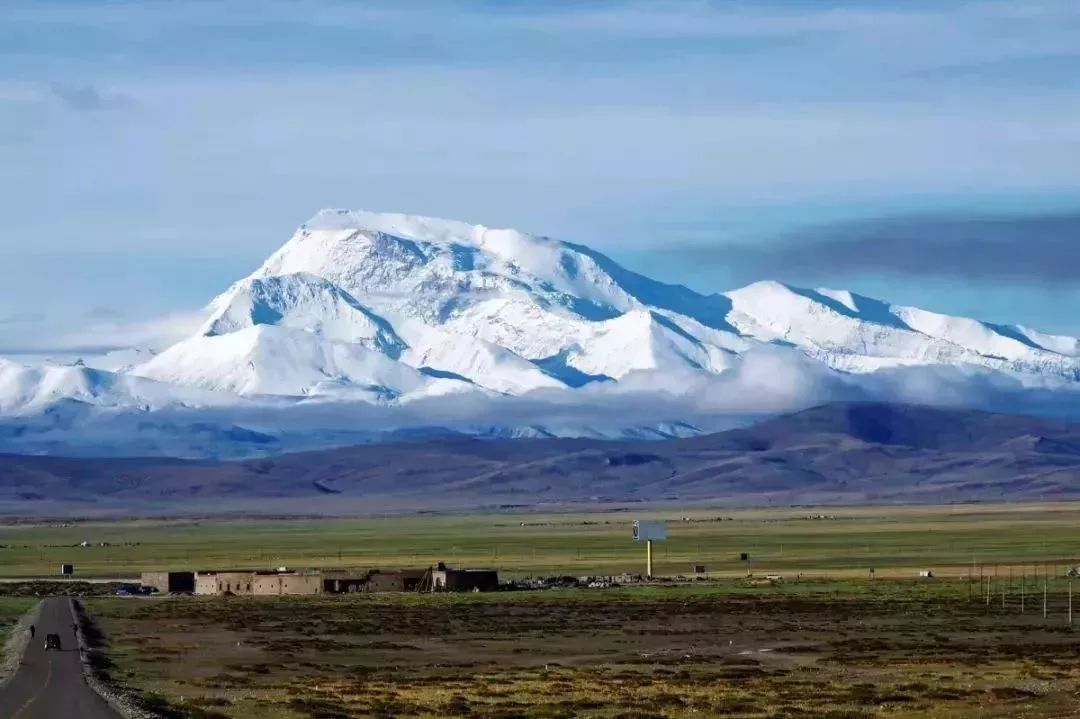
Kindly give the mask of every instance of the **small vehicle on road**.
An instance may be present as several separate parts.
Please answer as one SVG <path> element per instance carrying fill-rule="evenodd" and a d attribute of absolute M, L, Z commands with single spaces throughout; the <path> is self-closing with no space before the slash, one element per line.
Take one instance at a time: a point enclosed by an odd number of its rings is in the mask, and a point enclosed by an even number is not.
<path fill-rule="evenodd" d="M 60 636 L 55 633 L 48 633 L 45 638 L 44 647 L 46 651 L 51 649 L 56 650 L 61 650 Z"/>

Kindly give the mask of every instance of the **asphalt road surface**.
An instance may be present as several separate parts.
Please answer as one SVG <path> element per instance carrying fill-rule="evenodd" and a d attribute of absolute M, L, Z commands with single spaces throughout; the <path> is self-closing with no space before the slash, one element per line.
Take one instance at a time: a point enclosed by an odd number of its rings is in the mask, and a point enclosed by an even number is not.
<path fill-rule="evenodd" d="M 26 650 L 19 668 L 14 677 L 0 691 L 0 717 L 7 719 L 119 719 L 118 715 L 85 682 L 73 626 L 73 619 L 68 598 L 50 598 L 45 600 L 36 627 L 36 633 Z M 45 651 L 44 640 L 47 633 L 56 633 L 60 636 L 61 649 Z"/>

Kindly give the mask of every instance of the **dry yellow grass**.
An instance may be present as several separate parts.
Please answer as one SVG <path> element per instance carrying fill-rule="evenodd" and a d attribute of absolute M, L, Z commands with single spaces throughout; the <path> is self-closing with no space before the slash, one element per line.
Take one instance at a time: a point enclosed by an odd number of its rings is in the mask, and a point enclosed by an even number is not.
<path fill-rule="evenodd" d="M 135 600 L 97 599 L 90 603 L 110 638 L 115 677 L 195 717 L 227 717 L 231 719 L 382 716 L 507 718 L 512 717 L 805 717 L 827 719 L 866 717 L 1055 717 L 1071 707 L 1080 682 L 1075 635 L 1064 626 L 1064 596 L 1053 595 L 1049 620 L 1010 603 L 1005 610 L 968 599 L 964 584 L 876 581 L 810 582 L 776 587 L 747 587 L 740 583 L 662 590 L 579 590 L 481 595 L 365 595 L 346 597 Z"/>

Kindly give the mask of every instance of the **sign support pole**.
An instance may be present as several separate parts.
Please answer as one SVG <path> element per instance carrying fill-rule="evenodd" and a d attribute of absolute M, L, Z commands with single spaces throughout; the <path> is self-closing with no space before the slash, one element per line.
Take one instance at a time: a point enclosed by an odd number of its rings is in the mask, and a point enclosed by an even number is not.
<path fill-rule="evenodd" d="M 666 529 L 662 521 L 635 520 L 633 524 L 633 539 L 636 541 L 644 541 L 646 544 L 646 578 L 651 579 L 653 575 L 653 542 L 666 539 Z"/>

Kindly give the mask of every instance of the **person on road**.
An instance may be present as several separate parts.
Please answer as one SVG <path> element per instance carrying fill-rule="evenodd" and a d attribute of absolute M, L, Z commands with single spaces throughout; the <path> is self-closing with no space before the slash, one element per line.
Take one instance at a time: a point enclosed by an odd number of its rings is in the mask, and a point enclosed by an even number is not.
<path fill-rule="evenodd" d="M 31 624 L 30 629 L 31 638 L 34 638 L 36 633 L 36 628 L 33 624 L 32 626 Z"/>

